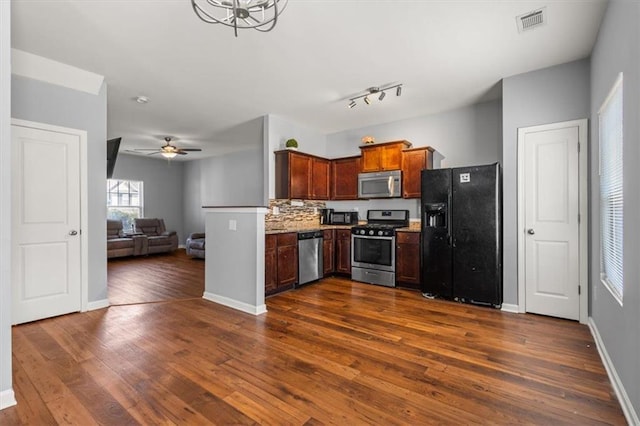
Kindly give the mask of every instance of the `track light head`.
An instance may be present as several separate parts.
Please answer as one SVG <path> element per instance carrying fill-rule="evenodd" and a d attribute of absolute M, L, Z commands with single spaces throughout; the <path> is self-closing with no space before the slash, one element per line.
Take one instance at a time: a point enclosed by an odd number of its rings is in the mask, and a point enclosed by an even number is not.
<path fill-rule="evenodd" d="M 355 100 L 351 100 L 351 101 L 348 106 L 349 108 L 353 108 L 357 105 L 356 104 Z"/>
<path fill-rule="evenodd" d="M 402 91 L 402 87 L 401 85 L 397 87 L 396 92 L 396 96 L 401 96 Z"/>
<path fill-rule="evenodd" d="M 387 94 L 384 91 L 380 92 L 379 98 L 378 96 L 379 101 L 382 101 L 386 95 Z"/>
<path fill-rule="evenodd" d="M 402 89 L 402 83 L 398 83 L 393 85 L 383 86 L 378 87 L 376 86 L 370 87 L 364 91 L 364 93 L 358 95 L 350 98 L 349 99 L 348 107 L 351 109 L 355 107 L 357 100 L 362 99 L 366 105 L 371 105 L 372 101 L 372 95 L 378 96 L 377 97 L 380 102 L 386 97 L 386 90 L 391 91 L 392 89 L 396 89 L 396 96 L 400 96 Z"/>
<path fill-rule="evenodd" d="M 371 101 L 368 96 L 365 96 L 364 101 L 367 105 L 371 104 Z"/>

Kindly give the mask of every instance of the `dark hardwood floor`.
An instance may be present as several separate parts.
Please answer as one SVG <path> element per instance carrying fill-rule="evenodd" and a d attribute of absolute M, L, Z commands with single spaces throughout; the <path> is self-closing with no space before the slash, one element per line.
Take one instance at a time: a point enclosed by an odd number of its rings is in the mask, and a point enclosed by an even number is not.
<path fill-rule="evenodd" d="M 108 260 L 108 298 L 111 305 L 115 305 L 156 302 L 180 299 L 201 298 L 204 291 L 204 260 L 191 258 L 187 256 L 184 249 L 179 249 L 171 253 L 132 257 L 116 258 Z"/>
<path fill-rule="evenodd" d="M 573 322 L 538 316 L 511 314 L 491 309 L 423 298 L 418 292 L 374 286 L 331 277 L 318 283 L 267 298 L 267 314 L 255 317 L 198 298 L 160 303 L 118 306 L 13 327 L 13 367 L 18 406 L 0 411 L 0 425 L 101 424 L 275 424 L 279 425 L 354 424 L 505 424 L 574 425 L 607 424 L 622 425 L 626 423 L 587 327 Z"/>

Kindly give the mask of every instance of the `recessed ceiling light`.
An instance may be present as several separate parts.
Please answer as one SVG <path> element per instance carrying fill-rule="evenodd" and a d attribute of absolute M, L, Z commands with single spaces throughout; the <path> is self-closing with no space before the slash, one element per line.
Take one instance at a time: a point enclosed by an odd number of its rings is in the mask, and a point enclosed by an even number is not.
<path fill-rule="evenodd" d="M 149 102 L 149 99 L 145 96 L 137 96 L 135 99 L 137 103 L 141 104 L 145 104 Z"/>

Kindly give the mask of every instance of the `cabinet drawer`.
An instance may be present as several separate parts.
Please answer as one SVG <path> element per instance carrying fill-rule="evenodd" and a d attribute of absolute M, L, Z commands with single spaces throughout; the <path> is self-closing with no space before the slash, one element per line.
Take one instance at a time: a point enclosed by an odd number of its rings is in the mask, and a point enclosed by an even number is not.
<path fill-rule="evenodd" d="M 265 250 L 275 249 L 277 246 L 277 236 L 272 234 L 270 234 L 265 236 Z"/>
<path fill-rule="evenodd" d="M 332 230 L 324 230 L 323 233 L 323 238 L 325 241 L 328 240 L 333 240 L 334 236 L 334 231 Z"/>
<path fill-rule="evenodd" d="M 400 244 L 419 244 L 420 242 L 420 233 L 418 232 L 397 232 L 397 243 Z"/>
<path fill-rule="evenodd" d="M 278 247 L 286 246 L 297 245 L 297 233 L 286 233 L 284 234 L 277 234 L 277 243 Z"/>

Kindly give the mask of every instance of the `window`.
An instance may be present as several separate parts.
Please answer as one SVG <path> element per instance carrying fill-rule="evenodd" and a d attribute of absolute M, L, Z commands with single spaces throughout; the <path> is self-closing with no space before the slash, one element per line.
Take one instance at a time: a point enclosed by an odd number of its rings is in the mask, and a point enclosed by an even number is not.
<path fill-rule="evenodd" d="M 122 220 L 125 231 L 133 228 L 133 219 L 143 217 L 142 194 L 143 182 L 139 181 L 135 181 L 107 179 L 107 215 L 108 219 Z"/>
<path fill-rule="evenodd" d="M 623 220 L 623 95 L 623 77 L 621 73 L 598 113 L 599 125 L 600 160 L 600 215 L 601 259 L 601 280 L 621 304 L 623 299 L 623 237 L 624 233 Z"/>

